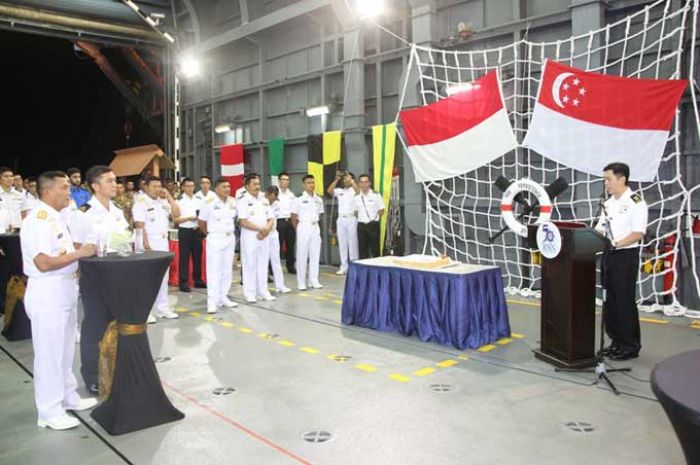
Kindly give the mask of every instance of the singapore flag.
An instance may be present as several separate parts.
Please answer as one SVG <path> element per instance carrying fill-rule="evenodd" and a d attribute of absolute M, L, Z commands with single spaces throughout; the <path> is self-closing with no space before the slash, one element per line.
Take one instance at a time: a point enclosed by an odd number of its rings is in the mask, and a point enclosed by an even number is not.
<path fill-rule="evenodd" d="M 544 66 L 536 103 L 528 132 L 522 144 L 552 160 L 586 173 L 600 176 L 605 165 L 612 162 L 624 162 L 630 166 L 630 179 L 637 181 L 653 181 L 658 171 L 678 104 L 687 84 L 687 80 L 669 80 L 635 79 L 588 72 L 546 60 Z"/>

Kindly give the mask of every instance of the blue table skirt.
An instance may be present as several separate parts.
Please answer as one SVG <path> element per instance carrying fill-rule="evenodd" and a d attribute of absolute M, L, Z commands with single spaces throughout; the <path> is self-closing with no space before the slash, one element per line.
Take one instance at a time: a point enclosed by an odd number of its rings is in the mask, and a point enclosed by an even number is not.
<path fill-rule="evenodd" d="M 416 270 L 394 267 L 371 265 L 351 262 L 346 281 L 342 307 L 342 323 L 349 325 L 355 325 L 385 331 L 392 331 L 408 336 L 417 335 L 422 342 L 433 341 L 443 345 L 451 345 L 459 349 L 474 349 L 493 342 L 501 338 L 510 336 L 510 327 L 501 274 L 499 268 L 487 269 L 464 275 Z"/>

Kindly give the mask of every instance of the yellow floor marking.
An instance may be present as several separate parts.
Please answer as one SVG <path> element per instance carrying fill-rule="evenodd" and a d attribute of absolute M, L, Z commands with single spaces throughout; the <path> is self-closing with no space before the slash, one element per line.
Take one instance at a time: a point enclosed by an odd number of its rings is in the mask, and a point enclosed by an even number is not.
<path fill-rule="evenodd" d="M 208 317 L 204 317 L 205 320 L 209 322 L 211 322 L 215 321 L 216 317 L 210 316 L 206 316 Z"/>
<path fill-rule="evenodd" d="M 328 299 L 327 297 L 319 296 L 320 297 L 315 297 L 314 300 L 321 301 L 327 301 Z"/>
<path fill-rule="evenodd" d="M 334 273 L 330 273 L 322 272 L 321 275 L 330 277 L 338 279 L 341 279 L 345 276 L 341 275 L 337 275 Z"/>
<path fill-rule="evenodd" d="M 420 377 L 428 375 L 436 371 L 435 368 L 429 367 L 425 367 L 414 372 L 413 374 Z"/>
<path fill-rule="evenodd" d="M 453 366 L 459 363 L 458 362 L 458 361 L 450 359 L 449 359 L 447 360 L 446 360 L 436 363 L 436 366 L 443 368 L 445 368 Z"/>
<path fill-rule="evenodd" d="M 514 341 L 510 338 L 503 338 L 499 340 L 498 339 L 497 344 L 502 345 L 506 345 Z"/>
<path fill-rule="evenodd" d="M 310 294 L 306 292 L 301 292 L 297 295 L 300 297 L 310 297 Z"/>
<path fill-rule="evenodd" d="M 412 379 L 410 377 L 399 374 L 392 374 L 388 375 L 389 378 L 400 382 L 408 382 Z"/>
<path fill-rule="evenodd" d="M 286 347 L 291 347 L 295 345 L 296 344 L 292 342 L 287 340 L 282 340 L 278 341 L 278 345 L 279 344 Z"/>
<path fill-rule="evenodd" d="M 229 328 L 234 327 L 234 324 L 229 322 L 221 322 L 220 324 L 221 326 Z"/>
<path fill-rule="evenodd" d="M 238 330 L 239 332 L 246 333 L 252 333 L 253 331 L 252 329 L 245 327 L 239 327 Z"/>
<path fill-rule="evenodd" d="M 510 304 L 516 304 L 534 307 L 540 308 L 540 303 L 533 302 L 520 300 L 515 300 L 507 299 L 506 302 Z"/>
<path fill-rule="evenodd" d="M 695 321 L 693 322 L 688 326 L 695 328 L 700 328 L 700 322 Z"/>
<path fill-rule="evenodd" d="M 377 371 L 377 367 L 368 364 L 364 364 L 360 363 L 361 364 L 356 364 L 354 367 L 357 369 L 367 372 L 373 372 Z"/>
<path fill-rule="evenodd" d="M 342 304 L 342 300 L 333 300 L 332 302 L 336 304 Z"/>
<path fill-rule="evenodd" d="M 495 345 L 489 344 L 487 345 L 485 345 L 477 349 L 478 352 L 483 352 L 481 353 L 489 352 L 497 348 Z"/>
<path fill-rule="evenodd" d="M 257 336 L 261 338 L 266 338 L 268 335 L 268 333 L 264 332 L 260 332 L 262 333 L 258 333 Z"/>
<path fill-rule="evenodd" d="M 308 347 L 303 347 L 298 350 L 311 354 L 315 354 L 319 352 L 319 350 L 314 348 Z"/>
<path fill-rule="evenodd" d="M 195 317 L 199 317 L 201 314 L 198 312 L 190 312 L 189 315 Z"/>
<path fill-rule="evenodd" d="M 523 334 L 517 333 L 511 333 L 511 338 L 519 339 L 523 339 L 525 336 Z"/>
<path fill-rule="evenodd" d="M 336 295 L 335 294 L 334 292 L 324 292 L 324 295 L 332 297 Z"/>
<path fill-rule="evenodd" d="M 459 355 L 457 358 L 461 360 L 469 360 L 469 357 L 466 355 Z"/>
<path fill-rule="evenodd" d="M 650 318 L 641 317 L 640 316 L 639 321 L 647 323 L 662 324 L 668 324 L 668 321 L 666 320 L 661 320 Z"/>
<path fill-rule="evenodd" d="M 181 306 L 176 308 L 176 312 L 181 312 L 179 313 L 186 312 L 189 310 L 189 309 L 185 307 Z"/>

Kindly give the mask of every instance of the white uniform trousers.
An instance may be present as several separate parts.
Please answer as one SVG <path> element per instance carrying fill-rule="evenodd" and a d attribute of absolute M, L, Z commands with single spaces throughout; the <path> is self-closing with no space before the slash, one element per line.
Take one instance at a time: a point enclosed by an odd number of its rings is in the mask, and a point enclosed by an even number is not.
<path fill-rule="evenodd" d="M 283 271 L 281 266 L 280 251 L 279 234 L 274 228 L 268 237 L 267 237 L 270 261 L 270 265 L 273 274 L 275 287 L 279 290 L 285 287 Z"/>
<path fill-rule="evenodd" d="M 168 293 L 168 289 L 169 267 L 164 274 L 158 294 L 155 303 L 156 312 L 165 312 L 169 311 Z M 169 246 L 167 234 L 165 235 L 149 236 L 148 240 L 151 250 L 169 252 Z"/>
<path fill-rule="evenodd" d="M 269 259 L 269 245 L 268 238 L 261 240 L 256 238 L 257 233 L 251 230 L 243 229 L 241 232 L 241 246 L 242 260 L 243 286 L 244 294 L 246 298 L 258 299 L 268 295 L 269 291 L 267 287 L 267 274 Z"/>
<path fill-rule="evenodd" d="M 208 306 L 217 306 L 221 304 L 222 299 L 226 298 L 231 288 L 235 250 L 235 236 L 233 232 L 229 233 L 218 233 L 212 232 L 207 235 L 206 240 L 206 264 L 207 286 L 207 300 Z"/>
<path fill-rule="evenodd" d="M 298 288 L 302 288 L 306 287 L 306 280 L 307 262 L 309 272 L 308 281 L 310 285 L 314 285 L 319 284 L 319 265 L 321 246 L 321 238 L 319 226 L 315 224 L 299 222 L 297 229 L 296 264 Z"/>
<path fill-rule="evenodd" d="M 65 414 L 65 409 L 76 405 L 80 398 L 76 392 L 77 382 L 72 370 L 74 357 L 77 310 L 78 286 L 75 275 L 56 275 L 58 276 L 30 277 L 27 285 L 24 303 L 27 314 L 31 320 L 32 342 L 34 353 L 34 377 L 35 399 L 39 420 L 49 420 Z"/>
<path fill-rule="evenodd" d="M 348 259 L 351 261 L 357 260 L 359 256 L 359 251 L 357 229 L 357 218 L 353 216 L 351 217 L 337 217 L 337 234 L 341 263 L 340 270 L 346 272 L 348 269 Z"/>

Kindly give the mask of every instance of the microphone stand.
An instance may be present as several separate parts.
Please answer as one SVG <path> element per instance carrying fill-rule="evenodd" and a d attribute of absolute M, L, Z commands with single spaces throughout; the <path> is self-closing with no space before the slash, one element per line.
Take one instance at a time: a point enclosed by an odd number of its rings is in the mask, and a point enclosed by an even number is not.
<path fill-rule="evenodd" d="M 611 248 L 613 237 L 609 218 L 604 204 L 605 198 L 605 192 L 603 192 L 598 206 L 598 210 L 593 219 L 593 223 L 602 211 L 604 218 L 603 222 L 605 239 L 603 253 L 601 262 L 600 283 L 602 290 L 602 307 L 600 329 L 600 341 L 599 350 L 596 354 L 596 365 L 594 369 L 581 370 L 577 369 L 555 368 L 556 372 L 590 372 L 595 373 L 596 378 L 594 382 L 597 386 L 601 379 L 607 383 L 615 395 L 620 395 L 619 391 L 606 374 L 613 372 L 628 372 L 632 370 L 629 367 L 608 369 L 605 364 L 604 348 L 605 332 L 605 319 L 607 312 L 607 290 L 606 286 L 607 272 L 607 262 Z"/>

